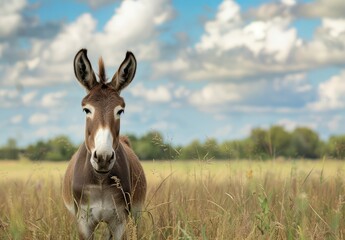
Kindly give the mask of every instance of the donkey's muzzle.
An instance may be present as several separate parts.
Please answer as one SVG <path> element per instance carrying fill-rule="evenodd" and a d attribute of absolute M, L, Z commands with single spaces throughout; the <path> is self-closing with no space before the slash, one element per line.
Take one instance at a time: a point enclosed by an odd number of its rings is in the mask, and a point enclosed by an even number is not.
<path fill-rule="evenodd" d="M 109 153 L 102 153 L 95 151 L 94 151 L 92 155 L 91 160 L 92 165 L 96 172 L 101 173 L 106 173 L 110 171 L 114 164 L 115 160 L 115 153 L 116 152 L 112 151 Z"/>

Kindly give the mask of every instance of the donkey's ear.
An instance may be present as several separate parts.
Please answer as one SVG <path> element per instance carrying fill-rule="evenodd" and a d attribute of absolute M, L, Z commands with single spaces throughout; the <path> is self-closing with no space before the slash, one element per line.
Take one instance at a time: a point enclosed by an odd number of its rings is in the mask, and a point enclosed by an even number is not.
<path fill-rule="evenodd" d="M 98 84 L 90 62 L 87 56 L 87 50 L 85 49 L 81 49 L 76 55 L 74 59 L 74 69 L 75 75 L 77 79 L 81 84 L 81 85 L 85 87 L 88 92 L 96 85 Z"/>
<path fill-rule="evenodd" d="M 134 77 L 136 72 L 136 67 L 137 65 L 135 57 L 132 52 L 127 52 L 124 60 L 120 66 L 118 70 L 113 77 L 110 83 L 109 84 L 113 86 L 119 93 L 126 87 L 130 84 Z"/>

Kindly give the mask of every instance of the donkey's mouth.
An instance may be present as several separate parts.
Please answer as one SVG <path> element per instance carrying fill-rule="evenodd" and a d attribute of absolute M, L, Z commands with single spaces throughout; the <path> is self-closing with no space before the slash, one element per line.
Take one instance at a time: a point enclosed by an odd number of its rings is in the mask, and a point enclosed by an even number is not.
<path fill-rule="evenodd" d="M 101 175 L 107 174 L 111 171 L 109 170 L 98 170 L 94 169 L 94 171 L 98 174 L 103 174 Z"/>

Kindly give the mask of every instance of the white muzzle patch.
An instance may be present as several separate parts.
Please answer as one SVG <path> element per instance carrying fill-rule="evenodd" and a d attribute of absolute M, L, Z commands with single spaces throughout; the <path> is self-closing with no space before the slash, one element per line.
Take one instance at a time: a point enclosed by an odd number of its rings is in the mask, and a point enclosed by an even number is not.
<path fill-rule="evenodd" d="M 113 148 L 113 137 L 111 132 L 110 129 L 106 128 L 102 128 L 97 131 L 94 139 L 95 147 L 92 151 L 91 159 L 91 163 L 94 169 L 98 171 L 105 171 L 110 170 L 113 166 L 115 162 L 116 158 L 116 155 Z M 107 159 L 112 159 L 108 162 Z"/>

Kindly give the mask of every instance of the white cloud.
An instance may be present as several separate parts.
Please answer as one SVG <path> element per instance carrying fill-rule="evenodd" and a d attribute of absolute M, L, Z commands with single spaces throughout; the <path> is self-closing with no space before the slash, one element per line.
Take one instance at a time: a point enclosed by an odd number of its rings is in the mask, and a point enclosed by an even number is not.
<path fill-rule="evenodd" d="M 174 92 L 174 96 L 177 98 L 184 98 L 189 96 L 191 92 L 190 90 L 183 86 L 181 86 L 177 88 Z"/>
<path fill-rule="evenodd" d="M 298 127 L 307 127 L 312 129 L 316 129 L 317 127 L 317 123 L 313 122 L 305 122 L 297 121 L 289 119 L 281 119 L 275 124 L 283 127 L 288 131 L 292 131 Z"/>
<path fill-rule="evenodd" d="M 185 96 L 188 103 L 204 112 L 210 112 L 218 114 L 233 112 L 256 113 L 298 113 L 305 110 L 304 107 L 308 98 L 313 95 L 313 88 L 306 76 L 306 73 L 296 73 L 270 79 L 256 79 L 256 81 L 245 81 L 240 83 L 224 82 L 212 82 L 207 84 L 199 90 L 189 90 L 189 94 Z"/>
<path fill-rule="evenodd" d="M 14 90 L 8 90 L 10 89 L 4 90 L 6 89 L 1 89 L 0 92 L 0 97 L 3 98 L 7 98 L 12 99 L 16 98 L 19 94 L 18 91 Z"/>
<path fill-rule="evenodd" d="M 77 0 L 80 2 L 84 2 L 91 6 L 91 7 L 95 9 L 108 5 L 109 5 L 113 3 L 117 1 L 115 0 L 116 1 L 112 0 Z"/>
<path fill-rule="evenodd" d="M 192 105 L 196 106 L 200 109 L 203 109 L 207 111 L 208 108 L 212 107 L 216 108 L 220 105 L 222 105 L 237 102 L 243 99 L 246 92 L 246 86 L 233 84 L 232 83 L 226 84 L 221 84 L 211 84 L 207 85 L 200 90 L 195 92 L 191 95 L 189 100 Z"/>
<path fill-rule="evenodd" d="M 345 34 L 345 18 L 336 19 L 324 18 L 322 21 L 322 25 L 324 29 L 326 29 L 329 33 L 330 36 L 335 38 L 340 37 L 341 34 Z"/>
<path fill-rule="evenodd" d="M 305 17 L 315 17 L 313 18 L 322 17 L 330 17 L 334 18 L 345 17 L 345 1 L 341 0 L 317 0 L 310 3 L 302 4 L 299 5 L 297 9 L 297 13 L 302 16 Z"/>
<path fill-rule="evenodd" d="M 342 124 L 344 121 L 344 117 L 340 115 L 336 115 L 334 116 L 326 123 L 329 130 L 334 132 L 335 131 L 339 130 L 339 128 L 344 124 Z"/>
<path fill-rule="evenodd" d="M 310 110 L 319 111 L 323 111 L 340 109 L 345 108 L 345 70 L 343 70 L 340 74 L 332 77 L 328 80 L 320 84 L 318 90 L 318 100 L 315 102 L 308 104 L 307 106 Z"/>
<path fill-rule="evenodd" d="M 26 105 L 31 103 L 33 99 L 37 96 L 37 91 L 33 91 L 29 92 L 23 95 L 22 98 L 23 103 Z"/>
<path fill-rule="evenodd" d="M 17 90 L 11 89 L 0 89 L 0 107 L 6 108 L 9 107 L 14 106 L 18 101 L 19 97 L 19 93 Z"/>
<path fill-rule="evenodd" d="M 166 75 L 176 77 L 185 80 L 231 80 L 248 77 L 280 73 L 285 73 L 302 69 L 299 65 L 291 65 L 290 62 L 293 58 L 295 49 L 302 45 L 302 41 L 297 35 L 297 30 L 291 26 L 292 18 L 288 16 L 282 16 L 278 15 L 264 20 L 259 20 L 249 21 L 244 17 L 239 5 L 231 0 L 224 0 L 219 7 L 214 19 L 205 23 L 204 28 L 204 32 L 193 48 L 189 48 L 179 51 L 175 59 L 167 61 L 163 61 L 153 66 L 156 74 L 159 76 Z"/>
<path fill-rule="evenodd" d="M 23 115 L 20 114 L 18 115 L 13 116 L 10 120 L 10 123 L 14 124 L 18 124 L 22 122 L 23 118 Z"/>
<path fill-rule="evenodd" d="M 48 108 L 57 106 L 61 105 L 61 102 L 63 98 L 64 97 L 68 94 L 67 93 L 66 91 L 58 91 L 60 92 L 55 92 L 46 94 L 42 97 L 41 104 L 43 107 L 47 107 Z"/>
<path fill-rule="evenodd" d="M 44 86 L 53 85 L 59 83 L 68 82 L 72 80 L 74 75 L 73 72 L 72 63 L 74 55 L 78 49 L 84 46 L 89 41 L 94 29 L 96 25 L 95 20 L 88 14 L 83 14 L 76 21 L 63 27 L 60 33 L 53 39 L 36 39 L 31 41 L 31 47 L 27 56 L 23 55 L 21 59 L 17 60 L 14 65 L 4 65 L 3 70 L 6 81 L 4 84 L 11 85 L 34 86 Z"/>
<path fill-rule="evenodd" d="M 206 34 L 201 37 L 201 41 L 196 46 L 197 51 L 203 51 L 218 48 L 224 49 L 231 48 L 240 44 L 240 39 L 232 38 L 235 34 L 239 35 L 236 31 L 238 27 L 242 21 L 240 14 L 240 8 L 238 4 L 231 0 L 225 0 L 219 5 L 218 11 L 214 20 L 209 21 L 205 23 L 205 30 Z M 233 41 L 229 41 L 230 37 Z"/>
<path fill-rule="evenodd" d="M 49 46 L 43 50 L 41 48 L 42 53 L 41 57 L 41 61 L 43 62 L 47 61 L 55 63 L 64 62 L 71 59 L 68 58 L 74 55 L 77 48 L 84 45 L 88 44 L 92 40 L 95 29 L 97 24 L 95 19 L 90 14 L 86 13 L 78 17 L 75 22 L 65 26 L 60 33 L 56 36 L 54 40 L 49 42 Z M 72 64 L 68 61 L 69 65 Z"/>
<path fill-rule="evenodd" d="M 88 48 L 90 60 L 93 61 L 100 56 L 103 56 L 107 65 L 118 65 L 123 59 L 127 50 L 133 51 L 139 61 L 152 60 L 158 58 L 160 52 L 158 38 L 160 31 L 159 27 L 173 17 L 174 12 L 169 1 L 165 0 L 152 1 L 148 0 L 139 1 L 131 0 L 127 0 L 122 2 L 101 31 L 96 31 L 97 21 L 91 14 L 87 13 L 82 14 L 74 21 L 63 26 L 58 34 L 52 39 L 34 39 L 30 41 L 31 47 L 27 55 L 11 66 L 5 66 L 3 69 L 3 75 L 7 82 L 3 84 L 18 84 L 26 86 L 44 86 L 57 84 L 71 81 L 74 77 L 72 63 L 74 56 L 78 50 L 84 47 Z M 96 72 L 98 66 L 94 66 Z"/>
<path fill-rule="evenodd" d="M 267 54 L 272 56 L 275 60 L 280 62 L 286 60 L 291 50 L 298 42 L 297 33 L 295 29 L 289 28 L 290 20 L 279 17 L 275 17 L 274 19 L 265 21 L 254 21 L 247 24 L 242 18 L 239 5 L 231 0 L 224 0 L 220 6 L 214 21 L 210 21 L 205 24 L 205 33 L 201 38 L 200 42 L 196 44 L 196 50 L 199 52 L 210 50 L 215 50 L 219 55 L 224 51 L 229 51 L 237 48 L 244 47 L 251 51 L 256 57 L 260 54 Z"/>
<path fill-rule="evenodd" d="M 119 62 L 123 58 L 125 49 L 133 51 L 138 59 L 143 60 L 151 60 L 157 58 L 159 55 L 159 47 L 157 37 L 159 34 L 158 27 L 173 17 L 173 10 L 168 0 L 160 0 L 154 1 L 148 0 L 138 1 L 132 0 L 122 1 L 120 6 L 116 9 L 114 14 L 104 27 L 104 31 L 96 34 L 93 43 L 98 46 L 97 51 L 100 51 L 109 64 L 114 64 Z"/>
<path fill-rule="evenodd" d="M 223 125 L 225 126 L 221 126 L 217 129 L 215 131 L 213 135 L 213 137 L 220 138 L 225 138 L 223 137 L 227 138 L 232 135 L 232 134 L 234 131 L 234 127 L 231 125 Z"/>
<path fill-rule="evenodd" d="M 41 126 L 34 131 L 34 134 L 36 137 L 48 139 L 57 135 L 65 134 L 69 134 L 69 135 L 77 138 L 78 139 L 83 139 L 84 134 L 84 130 L 82 125 L 78 124 L 80 125 L 59 126 L 55 125 L 45 125 Z"/>
<path fill-rule="evenodd" d="M 153 78 L 158 78 L 168 72 L 174 72 L 177 74 L 186 71 L 190 68 L 190 64 L 189 63 L 186 59 L 179 57 L 178 57 L 171 61 L 160 61 L 156 63 L 155 63 L 154 67 Z"/>
<path fill-rule="evenodd" d="M 281 0 L 282 3 L 288 6 L 292 6 L 296 5 L 296 0 Z"/>
<path fill-rule="evenodd" d="M 244 126 L 239 129 L 238 135 L 241 137 L 248 137 L 250 135 L 251 131 L 254 127 L 253 125 L 249 124 L 245 124 Z"/>
<path fill-rule="evenodd" d="M 26 1 L 24 0 L 18 0 L 14 1 L 10 0 L 3 0 L 1 1 L 0 2 L 0 37 L 7 37 L 16 32 L 19 28 L 23 20 L 23 18 L 21 14 L 21 12 L 24 8 L 26 5 Z"/>
<path fill-rule="evenodd" d="M 31 115 L 29 119 L 29 123 L 32 125 L 38 125 L 47 123 L 49 120 L 49 115 L 41 113 L 36 113 L 32 115 Z"/>
<path fill-rule="evenodd" d="M 280 78 L 275 78 L 273 81 L 274 89 L 276 90 L 280 90 L 284 91 L 286 89 L 297 92 L 298 93 L 302 93 L 307 92 L 312 90 L 312 86 L 306 79 L 306 74 L 304 73 L 296 73 L 294 74 L 289 74 Z"/>
<path fill-rule="evenodd" d="M 167 102 L 171 101 L 172 97 L 169 87 L 162 85 L 152 89 L 145 88 L 145 86 L 141 83 L 140 83 L 133 86 L 129 89 L 128 90 L 131 95 L 132 93 L 132 96 L 142 98 L 150 102 L 156 102 L 160 103 Z"/>
<path fill-rule="evenodd" d="M 296 16 L 293 15 L 298 5 L 294 0 L 285 0 L 280 3 L 264 4 L 246 13 L 241 11 L 240 6 L 233 0 L 224 0 L 220 5 L 213 19 L 206 22 L 204 26 L 204 32 L 194 47 L 182 49 L 178 51 L 175 59 L 171 60 L 161 61 L 153 66 L 156 78 L 164 76 L 186 80 L 225 81 L 234 81 L 245 78 L 249 78 L 255 80 L 259 77 L 271 77 L 277 74 L 288 74 L 296 72 L 303 72 L 339 64 L 345 64 L 345 18 L 328 18 L 322 19 L 322 24 L 316 28 L 314 35 L 310 40 L 304 40 L 299 36 L 293 21 Z M 261 8 L 271 8 L 272 14 L 263 9 L 262 14 L 269 17 L 259 17 Z M 311 89 L 306 85 L 300 88 L 301 93 Z"/>
<path fill-rule="evenodd" d="M 157 122 L 156 122 L 150 126 L 150 129 L 161 131 L 164 131 L 171 130 L 176 127 L 175 126 L 175 125 L 166 121 L 159 121 Z"/>

